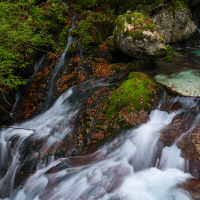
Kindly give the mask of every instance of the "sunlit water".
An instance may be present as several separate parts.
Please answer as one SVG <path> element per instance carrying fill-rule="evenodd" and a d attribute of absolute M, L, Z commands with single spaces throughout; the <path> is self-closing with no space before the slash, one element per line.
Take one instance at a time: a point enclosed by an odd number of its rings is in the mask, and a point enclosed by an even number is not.
<path fill-rule="evenodd" d="M 41 160 L 41 149 L 47 153 L 50 151 L 55 144 L 59 145 L 66 136 L 73 129 L 73 125 L 68 123 L 71 119 L 75 118 L 77 111 L 75 103 L 71 103 L 69 100 L 74 93 L 74 88 L 68 89 L 68 91 L 61 95 L 51 108 L 42 114 L 32 119 L 12 126 L 19 129 L 3 129 L 0 133 L 0 196 L 2 199 L 25 200 L 35 200 L 39 199 L 50 200 L 96 200 L 98 199 L 107 200 L 187 200 L 192 199 L 187 191 L 186 191 L 175 186 L 182 183 L 188 178 L 192 177 L 185 169 L 186 163 L 185 159 L 181 156 L 181 151 L 176 145 L 176 143 L 169 147 L 160 148 L 161 153 L 158 157 L 159 145 L 159 137 L 165 127 L 170 124 L 174 117 L 181 112 L 180 110 L 169 113 L 157 109 L 151 112 L 148 122 L 135 129 L 129 130 L 91 155 L 76 157 L 57 157 L 52 154 Z M 15 187 L 15 177 L 17 172 L 22 164 L 20 158 L 21 149 L 26 143 L 30 137 L 35 141 L 44 139 L 43 146 L 33 156 L 40 160 L 37 165 L 32 175 L 28 176 L 21 186 Z M 97 82 L 93 85 L 89 87 L 99 87 L 107 85 L 101 82 Z M 13 138 L 18 138 L 14 145 L 10 143 Z"/>

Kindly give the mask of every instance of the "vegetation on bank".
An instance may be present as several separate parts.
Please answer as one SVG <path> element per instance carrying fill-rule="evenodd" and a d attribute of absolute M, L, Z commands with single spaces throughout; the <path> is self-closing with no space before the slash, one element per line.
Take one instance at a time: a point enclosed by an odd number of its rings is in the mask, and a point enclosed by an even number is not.
<path fill-rule="evenodd" d="M 72 12 L 76 14 L 76 28 L 71 32 L 76 39 L 81 41 L 81 45 L 86 54 L 93 56 L 98 50 L 98 48 L 94 48 L 102 45 L 106 38 L 112 35 L 112 30 L 114 26 L 114 22 L 116 18 L 120 13 L 124 13 L 128 10 L 134 10 L 140 5 L 147 5 L 156 6 L 163 4 L 163 0 L 136 0 L 132 1 L 120 0 L 73 0 L 66 2 L 67 6 L 69 7 L 69 11 L 65 8 L 59 0 L 47 0 L 43 1 L 37 0 L 5 0 L 0 3 L 0 16 L 1 20 L 0 25 L 1 42 L 0 47 L 0 82 L 1 88 L 17 88 L 19 85 L 27 83 L 24 75 L 27 69 L 33 68 L 35 60 L 35 56 L 38 51 L 54 54 L 58 56 L 64 48 L 67 42 L 68 32 L 71 27 Z M 192 3 L 188 0 L 171 0 L 168 3 L 174 6 L 179 6 Z M 136 25 L 140 25 L 140 20 L 144 20 L 144 17 L 141 18 L 140 14 L 135 15 L 136 21 Z M 138 27 L 141 28 L 148 28 L 153 29 L 154 27 L 150 22 L 148 27 Z M 130 21 L 132 19 L 126 19 Z"/>
<path fill-rule="evenodd" d="M 14 1 L 9 0 L 0 2 L 0 33 L 1 37 L 0 50 L 0 88 L 15 88 L 19 85 L 26 83 L 25 77 L 21 78 L 21 72 L 26 70 L 21 68 L 29 68 L 34 66 L 34 60 L 36 52 L 40 51 L 44 53 L 50 52 L 58 54 L 62 51 L 67 39 L 68 34 L 68 30 L 71 25 L 70 15 L 66 9 L 59 1 L 55 0 L 49 0 L 42 3 L 41 1 L 26 0 L 22 0 Z"/>

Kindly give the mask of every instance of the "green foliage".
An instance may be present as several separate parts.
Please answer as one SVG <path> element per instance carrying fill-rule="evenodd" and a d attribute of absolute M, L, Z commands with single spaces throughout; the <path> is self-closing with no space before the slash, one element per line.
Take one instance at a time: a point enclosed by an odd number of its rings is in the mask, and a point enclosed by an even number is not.
<path fill-rule="evenodd" d="M 64 7 L 58 1 L 54 0 L 49 0 L 42 4 L 38 5 L 36 0 L 22 0 L 14 1 L 8 0 L 0 3 L 0 30 L 1 40 L 0 47 L 0 83 L 1 87 L 15 88 L 19 85 L 27 83 L 25 79 L 24 81 L 20 76 L 20 68 L 29 67 L 33 65 L 33 56 L 37 48 L 42 49 L 45 47 L 49 47 L 52 51 L 57 53 L 60 52 L 66 42 L 68 32 L 68 28 L 66 25 L 66 18 L 68 13 Z M 58 40 L 59 34 L 56 37 L 56 33 L 61 33 Z"/>
<path fill-rule="evenodd" d="M 114 25 L 114 16 L 112 12 L 102 11 L 97 12 L 90 10 L 82 10 L 81 15 L 82 13 L 82 18 L 76 22 L 77 28 L 72 31 L 72 35 L 77 38 L 81 38 L 81 44 L 84 49 L 88 51 L 90 51 L 92 46 L 97 46 L 101 44 L 110 34 Z"/>
<path fill-rule="evenodd" d="M 174 9 L 173 7 L 174 12 L 178 9 L 182 8 L 187 9 L 189 9 L 189 2 L 186 1 L 188 0 L 185 1 L 177 0 L 173 2 Z"/>

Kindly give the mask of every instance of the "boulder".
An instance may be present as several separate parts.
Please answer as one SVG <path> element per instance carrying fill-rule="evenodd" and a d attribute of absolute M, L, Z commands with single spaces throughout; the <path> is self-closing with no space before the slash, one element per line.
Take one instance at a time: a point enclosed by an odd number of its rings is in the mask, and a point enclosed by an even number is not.
<path fill-rule="evenodd" d="M 139 111 L 144 111 L 149 112 L 154 108 L 157 106 L 162 90 L 159 84 L 151 79 L 149 76 L 141 72 L 133 72 L 128 75 L 128 80 L 124 81 L 121 86 L 117 89 L 108 97 L 108 102 L 107 100 L 105 104 L 106 106 L 106 117 L 113 120 L 118 122 L 119 119 L 130 120 L 131 119 L 126 116 L 130 115 L 134 116 L 134 114 L 141 112 Z M 133 119 L 134 123 L 136 122 Z M 127 115 L 124 114 L 126 113 Z"/>
<path fill-rule="evenodd" d="M 196 26 L 194 22 L 192 20 L 192 15 L 190 10 L 186 5 L 182 3 L 182 4 L 172 9 L 172 7 L 168 5 L 169 6 L 162 7 L 162 9 L 151 17 L 151 18 L 153 22 L 157 27 L 159 32 L 162 36 L 165 43 L 174 43 L 176 42 L 185 40 L 189 38 L 194 34 L 196 30 Z"/>
<path fill-rule="evenodd" d="M 116 25 L 114 31 L 114 37 L 115 43 L 118 49 L 122 50 L 121 51 L 129 56 L 139 59 L 143 59 L 162 57 L 166 56 L 167 52 L 166 47 L 163 42 L 162 36 L 158 33 L 156 26 L 153 23 L 151 19 L 140 13 L 136 13 L 120 15 L 117 19 L 116 21 Z"/>

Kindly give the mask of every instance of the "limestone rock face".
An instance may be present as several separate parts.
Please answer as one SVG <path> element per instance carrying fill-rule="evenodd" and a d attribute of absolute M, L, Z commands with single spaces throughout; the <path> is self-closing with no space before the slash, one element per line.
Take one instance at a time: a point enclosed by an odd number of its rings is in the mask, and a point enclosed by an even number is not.
<path fill-rule="evenodd" d="M 132 57 L 139 58 L 137 59 L 146 58 L 153 58 L 166 56 L 167 50 L 166 52 L 166 47 L 163 42 L 162 36 L 157 32 L 156 27 L 150 19 L 144 15 L 140 13 L 134 13 L 130 14 L 119 15 L 116 21 L 116 25 L 114 31 L 114 37 L 115 43 L 118 49 L 119 49 L 124 53 Z"/>
<path fill-rule="evenodd" d="M 153 16 L 151 18 L 153 22 L 157 27 L 159 32 L 162 36 L 165 43 L 173 43 L 184 40 L 189 38 L 194 34 L 196 30 L 196 26 L 194 22 L 191 19 L 192 17 L 190 9 L 186 6 L 182 6 L 178 7 L 174 10 L 170 9 L 169 5 L 168 7 L 164 7 L 158 12 Z"/>

